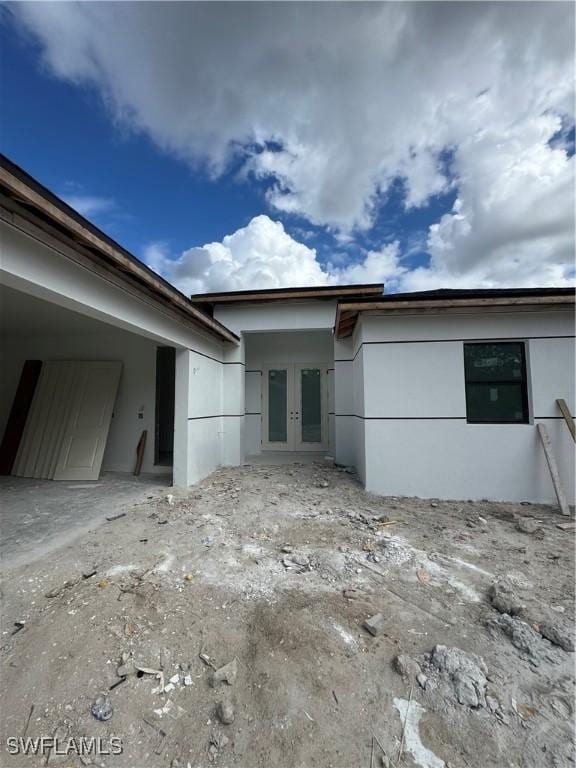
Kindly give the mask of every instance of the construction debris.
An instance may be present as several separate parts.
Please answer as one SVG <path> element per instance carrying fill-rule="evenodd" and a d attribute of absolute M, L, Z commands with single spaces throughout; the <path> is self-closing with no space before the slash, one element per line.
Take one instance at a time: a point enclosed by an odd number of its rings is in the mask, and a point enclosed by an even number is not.
<path fill-rule="evenodd" d="M 140 768 L 211 766 L 299 765 L 370 766 L 420 765 L 477 768 L 502 764 L 503 756 L 520 755 L 525 768 L 551 768 L 573 764 L 569 732 L 574 713 L 573 630 L 574 623 L 573 539 L 559 529 L 556 509 L 546 506 L 436 500 L 380 498 L 364 493 L 350 473 L 313 465 L 224 468 L 169 502 L 161 492 L 113 524 L 102 523 L 70 544 L 4 576 L 1 605 L 5 623 L 0 659 L 5 690 L 19 691 L 6 711 L 0 735 L 52 733 L 59 724 L 90 735 L 90 725 L 105 736 L 112 732 L 123 739 L 126 760 Z M 84 692 L 106 692 L 115 710 L 108 724 L 95 722 Z M 518 530 L 516 521 L 528 515 L 540 527 L 531 535 Z M 98 569 L 110 588 L 97 589 L 98 579 L 75 578 Z M 12 637 L 14 622 L 25 623 L 25 629 Z M 42 595 L 53 587 L 58 599 L 45 600 Z M 31 701 L 38 707 L 28 725 Z M 329 488 L 314 489 L 323 480 Z"/>
<path fill-rule="evenodd" d="M 574 628 L 567 625 L 561 625 L 557 623 L 552 623 L 544 621 L 539 624 L 539 633 L 555 645 L 567 652 L 574 652 L 575 648 L 574 637 Z"/>
<path fill-rule="evenodd" d="M 449 676 L 454 690 L 455 697 L 460 704 L 475 708 L 483 707 L 486 703 L 485 699 L 488 671 L 484 660 L 476 654 L 469 654 L 458 648 L 450 648 L 438 644 L 434 649 L 431 656 L 431 664 L 441 672 Z"/>
<path fill-rule="evenodd" d="M 111 701 L 105 694 L 100 694 L 91 706 L 91 712 L 94 718 L 100 721 L 107 721 L 113 716 L 113 707 Z"/>
<path fill-rule="evenodd" d="M 231 701 L 227 700 L 223 700 L 218 703 L 217 709 L 217 714 L 219 719 L 223 724 L 228 725 L 234 722 L 235 716 L 235 712 L 234 707 Z"/>
<path fill-rule="evenodd" d="M 504 578 L 498 580 L 491 585 L 488 593 L 491 604 L 501 613 L 505 613 L 513 616 L 522 614 L 525 609 L 525 606 L 518 596 L 513 586 L 508 579 Z"/>
<path fill-rule="evenodd" d="M 216 685 L 221 682 L 225 682 L 229 685 L 233 685 L 236 680 L 238 669 L 237 660 L 235 657 L 233 660 L 224 666 L 216 670 L 213 675 L 212 680 L 213 684 Z"/>
<path fill-rule="evenodd" d="M 76 585 L 79 580 L 77 579 L 75 580 L 67 580 L 61 585 L 45 593 L 45 598 L 51 599 L 59 596 L 65 591 L 70 589 Z"/>
<path fill-rule="evenodd" d="M 426 585 L 429 583 L 430 579 L 430 575 L 428 571 L 424 569 L 420 569 L 416 571 L 416 575 L 418 579 L 418 580 L 421 584 Z"/>
<path fill-rule="evenodd" d="M 126 677 L 130 675 L 136 674 L 138 670 L 130 656 L 129 652 L 123 652 L 121 656 L 121 660 L 116 672 L 119 677 Z"/>
<path fill-rule="evenodd" d="M 212 733 L 209 740 L 208 752 L 209 758 L 211 762 L 215 762 L 218 758 L 219 754 L 227 745 L 229 741 L 227 737 L 223 734 L 217 733 Z"/>
<path fill-rule="evenodd" d="M 282 558 L 282 563 L 285 568 L 289 569 L 296 568 L 302 570 L 309 569 L 310 565 L 310 559 L 305 555 L 294 553 L 286 557 Z"/>
<path fill-rule="evenodd" d="M 524 533 L 530 534 L 534 534 L 539 531 L 543 531 L 540 521 L 534 519 L 530 517 L 521 517 L 516 522 L 516 526 L 518 530 Z"/>
<path fill-rule="evenodd" d="M 25 626 L 26 622 L 24 621 L 17 621 L 13 623 L 15 628 L 11 634 L 14 635 L 21 631 Z"/>
<path fill-rule="evenodd" d="M 376 637 L 384 633 L 385 629 L 385 619 L 382 613 L 374 615 L 364 621 L 363 625 L 366 630 L 372 635 Z"/>
<path fill-rule="evenodd" d="M 502 614 L 496 618 L 488 620 L 487 625 L 490 628 L 498 628 L 507 635 L 514 646 L 529 657 L 532 664 L 537 665 L 545 661 L 549 661 L 554 662 L 559 660 L 554 656 L 550 643 L 543 639 L 541 635 L 527 623 L 516 617 L 509 616 L 508 614 Z"/>
<path fill-rule="evenodd" d="M 406 654 L 400 654 L 394 658 L 394 669 L 403 677 L 409 679 L 414 679 L 421 674 L 421 666 L 413 658 Z"/>

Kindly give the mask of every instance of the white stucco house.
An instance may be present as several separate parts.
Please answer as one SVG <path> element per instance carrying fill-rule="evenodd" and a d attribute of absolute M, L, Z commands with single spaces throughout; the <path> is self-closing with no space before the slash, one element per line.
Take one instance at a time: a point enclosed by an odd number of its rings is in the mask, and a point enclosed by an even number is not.
<path fill-rule="evenodd" d="M 354 467 L 366 489 L 377 494 L 441 498 L 555 502 L 556 495 L 536 425 L 545 423 L 567 501 L 574 505 L 574 442 L 556 400 L 564 399 L 573 414 L 575 403 L 575 293 L 573 289 L 458 290 L 388 295 L 382 285 L 303 288 L 184 296 L 6 158 L 0 159 L 0 224 L 2 368 L 0 422 L 2 472 L 37 477 L 54 477 L 36 455 L 23 456 L 22 441 L 54 406 L 39 399 L 30 366 L 57 362 L 84 363 L 118 363 L 119 383 L 112 399 L 109 426 L 99 435 L 103 471 L 132 472 L 142 430 L 149 435 L 141 458 L 143 473 L 163 473 L 171 467 L 175 486 L 190 486 L 221 465 L 239 465 L 257 456 L 332 456 L 336 463 Z M 52 422 L 65 428 L 79 385 L 72 383 Z M 88 438 L 75 433 L 78 449 L 87 450 Z M 97 374 L 90 373 L 87 380 L 98 391 Z"/>

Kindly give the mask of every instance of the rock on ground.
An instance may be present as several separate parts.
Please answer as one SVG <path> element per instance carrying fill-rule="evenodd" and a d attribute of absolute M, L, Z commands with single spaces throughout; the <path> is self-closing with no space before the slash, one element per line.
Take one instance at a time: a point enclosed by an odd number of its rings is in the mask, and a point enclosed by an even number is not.
<path fill-rule="evenodd" d="M 543 639 L 541 635 L 533 629 L 530 625 L 516 617 L 509 616 L 508 614 L 503 614 L 495 619 L 488 620 L 488 626 L 498 628 L 504 632 L 509 638 L 513 645 L 519 650 L 528 655 L 534 664 L 538 664 L 545 660 L 554 661 L 555 658 L 549 642 Z"/>
<path fill-rule="evenodd" d="M 414 679 L 421 673 L 421 668 L 418 662 L 408 655 L 406 654 L 400 654 L 394 658 L 394 667 L 396 670 L 403 678 Z"/>
<path fill-rule="evenodd" d="M 573 629 L 570 626 L 556 623 L 544 622 L 539 625 L 540 634 L 554 644 L 567 652 L 574 652 L 575 648 Z"/>
<path fill-rule="evenodd" d="M 474 708 L 484 707 L 486 703 L 485 698 L 487 682 L 487 668 L 483 659 L 475 654 L 469 654 L 458 648 L 451 648 L 441 645 L 437 645 L 432 652 L 431 663 L 440 671 L 450 676 L 456 697 L 459 703 Z"/>
<path fill-rule="evenodd" d="M 513 616 L 522 614 L 525 608 L 512 585 L 508 579 L 500 579 L 493 583 L 489 590 L 489 598 L 492 605 L 501 613 L 505 613 Z"/>

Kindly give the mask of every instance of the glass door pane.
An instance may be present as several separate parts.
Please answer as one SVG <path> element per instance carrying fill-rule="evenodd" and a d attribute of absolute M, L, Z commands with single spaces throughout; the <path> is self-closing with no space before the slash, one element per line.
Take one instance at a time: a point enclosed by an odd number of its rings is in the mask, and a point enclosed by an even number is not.
<path fill-rule="evenodd" d="M 301 439 L 303 443 L 322 443 L 322 422 L 321 371 L 317 368 L 303 368 L 301 371 Z"/>
<path fill-rule="evenodd" d="M 268 370 L 268 442 L 286 443 L 288 439 L 287 419 L 288 379 L 288 371 L 284 369 Z"/>

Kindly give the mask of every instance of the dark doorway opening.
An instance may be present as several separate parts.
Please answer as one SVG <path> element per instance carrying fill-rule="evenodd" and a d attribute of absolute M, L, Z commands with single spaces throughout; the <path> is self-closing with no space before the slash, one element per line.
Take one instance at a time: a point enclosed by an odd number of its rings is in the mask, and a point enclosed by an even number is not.
<path fill-rule="evenodd" d="M 157 347 L 156 360 L 156 398 L 155 421 L 155 464 L 161 466 L 172 466 L 173 460 L 175 389 L 175 347 Z"/>

